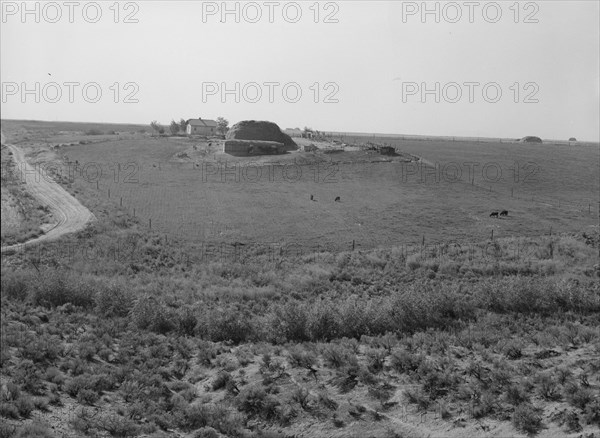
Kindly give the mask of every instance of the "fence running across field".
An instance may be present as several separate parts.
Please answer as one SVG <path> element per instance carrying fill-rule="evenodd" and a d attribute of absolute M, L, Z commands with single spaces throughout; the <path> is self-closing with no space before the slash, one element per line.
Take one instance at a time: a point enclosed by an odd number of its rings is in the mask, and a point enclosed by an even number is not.
<path fill-rule="evenodd" d="M 488 191 L 495 194 L 524 201 L 529 201 L 533 204 L 542 205 L 563 210 L 577 211 L 591 215 L 596 214 L 600 215 L 600 201 L 576 202 L 570 202 L 546 196 L 534 195 L 519 193 L 513 188 L 506 192 L 496 189 L 492 189 L 490 185 L 479 184 L 472 182 L 470 185 L 479 190 Z M 185 217 L 182 215 L 182 223 L 177 233 L 169 233 L 170 235 L 183 237 L 186 236 L 202 237 L 206 231 L 212 229 L 210 225 L 201 228 L 202 233 L 198 233 L 198 227 L 191 228 L 186 225 Z M 122 196 L 115 197 L 113 193 L 113 199 L 117 199 L 120 206 L 125 208 L 132 216 L 139 217 L 141 212 L 135 208 L 127 205 L 124 201 Z M 157 230 L 160 223 L 158 218 L 153 219 L 151 217 L 140 224 L 148 228 Z M 323 247 L 324 250 L 331 250 L 335 252 L 351 249 L 352 245 L 352 240 L 335 248 L 327 248 Z M 104 187 L 98 183 L 94 184 L 99 193 L 103 193 L 107 198 L 111 198 L 110 186 Z M 360 242 L 355 240 L 354 246 L 363 249 L 367 249 L 366 243 Z M 553 232 L 549 228 L 548 231 L 542 234 L 534 234 L 523 237 L 536 237 Z M 482 239 L 474 239 L 474 242 L 478 240 L 485 240 L 490 236 L 480 236 Z M 155 171 L 160 172 L 161 167 L 156 165 Z M 511 237 L 498 235 L 494 238 Z M 561 230 L 554 230 L 555 233 Z"/>

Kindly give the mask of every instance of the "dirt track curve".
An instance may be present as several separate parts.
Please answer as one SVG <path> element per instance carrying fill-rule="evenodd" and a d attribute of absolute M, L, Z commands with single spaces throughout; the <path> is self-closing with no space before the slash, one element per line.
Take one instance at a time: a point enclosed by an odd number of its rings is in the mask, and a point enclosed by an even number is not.
<path fill-rule="evenodd" d="M 42 235 L 25 242 L 0 247 L 2 253 L 14 251 L 40 242 L 54 240 L 63 235 L 81 230 L 90 222 L 96 219 L 94 215 L 74 197 L 48 176 L 42 174 L 27 162 L 23 151 L 14 145 L 5 144 L 12 152 L 15 165 L 20 177 L 25 181 L 28 191 L 42 204 L 49 208 L 56 223 Z"/>

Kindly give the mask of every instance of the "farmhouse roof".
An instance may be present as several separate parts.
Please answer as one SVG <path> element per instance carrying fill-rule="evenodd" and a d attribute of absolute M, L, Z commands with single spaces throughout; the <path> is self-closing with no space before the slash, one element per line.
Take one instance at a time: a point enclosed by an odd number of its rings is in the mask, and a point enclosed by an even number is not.
<path fill-rule="evenodd" d="M 218 125 L 216 121 L 207 119 L 203 119 L 199 118 L 200 119 L 190 119 L 186 122 L 192 126 L 198 126 L 213 127 L 217 127 Z"/>

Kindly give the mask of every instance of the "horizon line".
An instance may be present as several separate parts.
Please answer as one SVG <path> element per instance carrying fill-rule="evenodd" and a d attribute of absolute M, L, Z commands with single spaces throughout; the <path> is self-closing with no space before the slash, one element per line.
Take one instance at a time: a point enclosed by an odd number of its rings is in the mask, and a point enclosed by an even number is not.
<path fill-rule="evenodd" d="M 403 137 L 407 139 L 417 138 L 428 139 L 453 140 L 465 140 L 469 141 L 478 140 L 506 140 L 517 141 L 527 136 L 517 138 L 513 137 L 481 136 L 445 135 L 415 134 L 387 133 L 377 132 L 332 131 L 316 129 L 318 131 L 326 134 L 364 136 L 369 137 Z M 16 119 L 0 118 L 0 121 L 27 122 L 60 123 L 87 124 L 120 125 L 133 125 L 149 127 L 150 123 L 128 122 L 112 122 L 53 120 L 27 119 Z M 558 143 L 572 143 L 567 139 L 558 139 L 539 137 L 544 141 Z M 577 143 L 583 143 L 600 144 L 600 139 L 596 140 L 576 140 Z M 289 128 L 281 128 L 282 132 Z M 247 120 L 256 120 L 254 119 L 244 119 Z"/>

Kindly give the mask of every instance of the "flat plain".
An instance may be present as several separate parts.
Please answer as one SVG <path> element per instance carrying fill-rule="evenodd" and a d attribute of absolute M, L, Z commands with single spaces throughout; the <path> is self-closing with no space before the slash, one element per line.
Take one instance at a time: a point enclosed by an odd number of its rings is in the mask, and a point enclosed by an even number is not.
<path fill-rule="evenodd" d="M 315 250 L 322 248 L 340 250 L 351 248 L 352 244 L 360 248 L 428 242 L 475 241 L 495 237 L 532 236 L 588 229 L 596 225 L 600 182 L 594 164 L 597 160 L 597 149 L 590 145 L 575 146 L 441 141 L 393 141 L 401 156 L 385 157 L 373 152 L 310 153 L 296 152 L 272 160 L 236 158 L 222 153 L 218 141 L 127 134 L 96 138 L 65 132 L 55 137 L 50 135 L 48 144 L 62 144 L 54 156 L 72 182 L 73 189 L 92 197 L 110 197 L 112 202 L 124 206 L 144 224 L 168 235 L 177 235 L 196 242 L 280 243 Z M 42 145 L 37 140 L 48 133 L 40 129 L 35 139 L 20 144 L 34 153 Z M 509 215 L 498 220 L 489 218 L 490 211 L 509 210 Z M 76 172 L 65 165 L 65 160 L 79 163 Z M 82 138 L 95 141 L 88 144 L 79 144 Z M 339 195 L 341 202 L 333 202 Z"/>
<path fill-rule="evenodd" d="M 97 218 L 79 231 L 2 255 L 0 382 L 0 437 L 150 436 L 155 437 L 496 437 L 594 437 L 600 429 L 600 318 L 597 146 L 437 140 L 345 139 L 345 152 L 339 142 L 315 141 L 323 150 L 257 158 L 232 157 L 221 153 L 221 139 L 151 136 L 149 126 L 2 121 L 6 142 L 22 148 L 30 164 L 60 184 Z M 3 180 L 3 214 L 10 209 L 10 188 L 24 177 L 12 168 Z M 382 155 L 369 148 L 368 143 L 395 143 L 396 155 Z M 502 168 L 500 180 L 491 173 L 467 177 L 467 168 Z M 3 171 L 12 158 L 3 147 Z M 492 211 L 508 210 L 506 217 L 489 217 Z M 7 216 L 14 229 L 20 215 Z M 458 162 L 463 177 L 452 172 Z M 18 210 L 27 218 L 32 207 Z"/>

